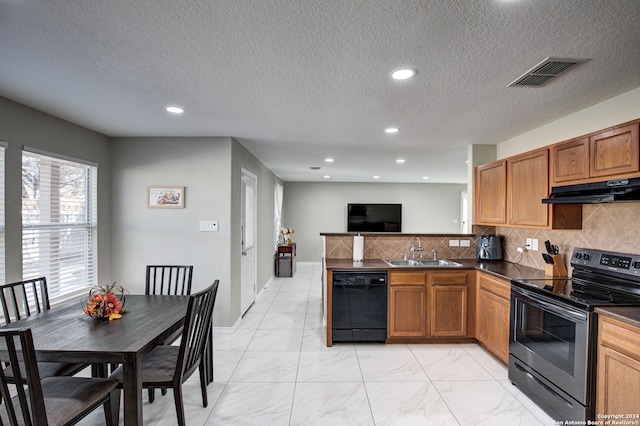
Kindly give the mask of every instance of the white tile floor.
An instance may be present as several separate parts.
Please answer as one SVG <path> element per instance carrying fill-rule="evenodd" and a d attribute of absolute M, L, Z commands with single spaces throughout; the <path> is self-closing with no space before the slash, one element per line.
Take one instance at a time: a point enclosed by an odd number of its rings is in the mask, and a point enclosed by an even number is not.
<path fill-rule="evenodd" d="M 350 425 L 553 425 L 553 420 L 512 386 L 507 377 L 507 369 L 476 344 L 385 345 L 377 344 L 337 344 L 330 348 L 325 347 L 321 302 L 321 265 L 300 263 L 294 278 L 275 278 L 262 293 L 234 332 L 215 330 L 215 382 L 208 386 L 209 406 L 202 408 L 197 373 L 184 386 L 187 425 L 302 425 Z M 153 404 L 144 403 L 144 425 L 176 425 L 173 397 L 170 391 L 165 397 L 158 396 Z M 85 426 L 105 424 L 99 410 L 80 424 Z"/>

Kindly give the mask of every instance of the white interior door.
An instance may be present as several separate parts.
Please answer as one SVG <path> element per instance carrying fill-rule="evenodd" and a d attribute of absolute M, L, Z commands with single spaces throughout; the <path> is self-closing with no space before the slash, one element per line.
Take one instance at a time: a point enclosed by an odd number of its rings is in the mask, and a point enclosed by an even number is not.
<path fill-rule="evenodd" d="M 242 169 L 242 192 L 241 196 L 242 204 L 241 212 L 242 216 L 241 221 L 242 226 L 241 263 L 241 309 L 243 316 L 255 300 L 256 290 L 256 257 L 255 253 L 256 239 L 256 223 L 257 215 L 256 190 L 257 180 L 256 176 Z"/>

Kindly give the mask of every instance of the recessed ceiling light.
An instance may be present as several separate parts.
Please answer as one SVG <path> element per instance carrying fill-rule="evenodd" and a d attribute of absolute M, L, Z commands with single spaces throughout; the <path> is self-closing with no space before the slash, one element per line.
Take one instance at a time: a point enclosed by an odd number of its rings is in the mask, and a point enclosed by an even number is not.
<path fill-rule="evenodd" d="M 387 127 L 386 129 L 385 127 L 385 132 L 389 134 L 398 133 L 400 129 L 396 127 Z"/>
<path fill-rule="evenodd" d="M 374 174 L 373 179 L 380 179 L 380 176 L 379 175 L 375 175 Z"/>
<path fill-rule="evenodd" d="M 174 106 L 170 106 L 166 108 L 166 111 L 175 114 L 180 114 L 184 113 L 184 109 L 180 107 Z"/>
<path fill-rule="evenodd" d="M 325 162 L 333 162 L 334 160 L 334 159 L 330 157 L 326 157 L 328 158 L 325 158 Z"/>
<path fill-rule="evenodd" d="M 408 68 L 404 68 L 406 69 L 399 69 L 392 72 L 391 77 L 396 80 L 405 80 L 415 76 L 416 72 L 415 70 Z"/>
<path fill-rule="evenodd" d="M 423 176 L 422 178 L 423 180 L 427 180 L 430 178 L 427 176 Z"/>
<path fill-rule="evenodd" d="M 405 163 L 405 159 L 398 159 L 397 158 L 396 163 L 400 164 Z"/>
<path fill-rule="evenodd" d="M 330 175 L 324 175 L 325 180 L 326 179 L 329 179 L 330 177 Z"/>

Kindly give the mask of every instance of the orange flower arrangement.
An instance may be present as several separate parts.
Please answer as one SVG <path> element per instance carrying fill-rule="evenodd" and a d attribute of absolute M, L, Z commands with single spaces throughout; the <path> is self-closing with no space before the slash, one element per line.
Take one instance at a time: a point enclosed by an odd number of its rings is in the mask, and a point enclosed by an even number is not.
<path fill-rule="evenodd" d="M 104 287 L 98 286 L 91 289 L 89 293 L 89 298 L 83 308 L 83 313 L 92 317 L 112 320 L 121 318 L 122 314 L 125 310 L 124 303 L 125 305 L 124 287 L 114 284 Z"/>

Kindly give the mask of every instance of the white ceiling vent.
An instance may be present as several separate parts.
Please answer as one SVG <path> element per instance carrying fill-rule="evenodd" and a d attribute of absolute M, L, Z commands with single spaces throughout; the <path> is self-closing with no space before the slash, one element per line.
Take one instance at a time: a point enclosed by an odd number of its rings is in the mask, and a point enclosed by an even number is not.
<path fill-rule="evenodd" d="M 561 74 L 581 63 L 586 62 L 586 60 L 561 58 L 547 58 L 527 72 L 508 85 L 508 87 L 540 87 Z"/>

